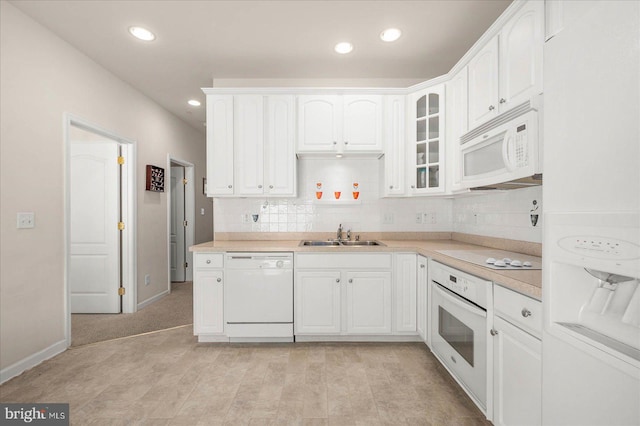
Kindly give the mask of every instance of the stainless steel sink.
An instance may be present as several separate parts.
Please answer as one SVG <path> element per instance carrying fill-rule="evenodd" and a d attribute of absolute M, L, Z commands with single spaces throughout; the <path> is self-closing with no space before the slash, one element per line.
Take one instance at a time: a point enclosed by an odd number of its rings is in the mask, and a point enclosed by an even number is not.
<path fill-rule="evenodd" d="M 384 246 L 386 245 L 378 241 L 372 240 L 368 240 L 366 241 L 342 241 L 341 244 L 345 246 Z"/>
<path fill-rule="evenodd" d="M 326 240 L 303 240 L 298 246 L 331 246 L 335 247 L 340 246 L 384 246 L 386 245 L 378 241 L 373 240 L 363 241 L 348 241 Z"/>
<path fill-rule="evenodd" d="M 334 241 L 330 240 L 326 241 L 318 240 L 305 240 L 307 241 L 303 241 L 298 245 L 301 246 L 339 246 L 341 245 L 339 241 Z"/>

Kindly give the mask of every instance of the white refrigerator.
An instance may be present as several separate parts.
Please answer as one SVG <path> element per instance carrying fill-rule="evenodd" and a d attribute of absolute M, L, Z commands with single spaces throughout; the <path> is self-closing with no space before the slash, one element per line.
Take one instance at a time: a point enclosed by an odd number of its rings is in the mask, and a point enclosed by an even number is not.
<path fill-rule="evenodd" d="M 542 416 L 544 425 L 640 425 L 640 231 L 640 1 L 561 1 L 547 2 L 547 12 L 551 12 L 555 35 L 546 42 L 544 52 L 544 154 L 543 307 L 544 311 Z"/>

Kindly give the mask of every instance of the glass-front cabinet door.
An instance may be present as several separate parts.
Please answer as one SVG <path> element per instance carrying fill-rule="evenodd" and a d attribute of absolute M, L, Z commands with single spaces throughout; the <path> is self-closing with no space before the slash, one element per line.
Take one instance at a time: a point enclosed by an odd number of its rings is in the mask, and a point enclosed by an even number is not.
<path fill-rule="evenodd" d="M 444 163 L 444 110 L 444 85 L 439 85 L 428 89 L 417 92 L 410 96 L 410 132 L 409 166 L 411 193 L 416 194 L 438 193 L 444 191 L 444 173 L 443 169 Z"/>

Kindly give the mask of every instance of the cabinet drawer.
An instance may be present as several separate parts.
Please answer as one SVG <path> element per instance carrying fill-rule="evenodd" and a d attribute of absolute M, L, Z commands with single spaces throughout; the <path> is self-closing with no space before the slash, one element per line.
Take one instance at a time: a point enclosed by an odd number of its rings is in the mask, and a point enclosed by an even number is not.
<path fill-rule="evenodd" d="M 392 255 L 388 253 L 326 253 L 308 254 L 297 254 L 295 258 L 295 267 L 302 269 L 321 269 L 326 268 L 337 269 L 341 268 L 360 269 L 386 269 L 390 270 L 392 267 Z"/>
<path fill-rule="evenodd" d="M 205 269 L 222 268 L 223 266 L 223 253 L 195 253 L 195 258 L 194 262 L 195 264 L 195 268 Z"/>
<path fill-rule="evenodd" d="M 494 308 L 497 315 L 502 317 L 517 326 L 537 337 L 541 339 L 542 321 L 542 309 L 541 302 L 498 285 L 494 285 Z"/>

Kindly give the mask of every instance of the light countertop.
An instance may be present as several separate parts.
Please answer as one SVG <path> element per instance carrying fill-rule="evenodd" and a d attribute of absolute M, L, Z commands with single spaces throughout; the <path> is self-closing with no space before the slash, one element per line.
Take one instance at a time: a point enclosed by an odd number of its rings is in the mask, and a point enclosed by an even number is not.
<path fill-rule="evenodd" d="M 387 246 L 360 246 L 356 247 L 338 246 L 299 246 L 301 240 L 224 240 L 207 242 L 190 247 L 191 252 L 275 252 L 280 251 L 301 253 L 350 252 L 415 252 L 452 267 L 493 282 L 538 300 L 542 300 L 542 270 L 494 270 L 486 268 L 439 253 L 438 250 L 476 250 L 489 248 L 488 247 L 447 239 L 421 240 L 400 240 L 378 239 Z"/>

